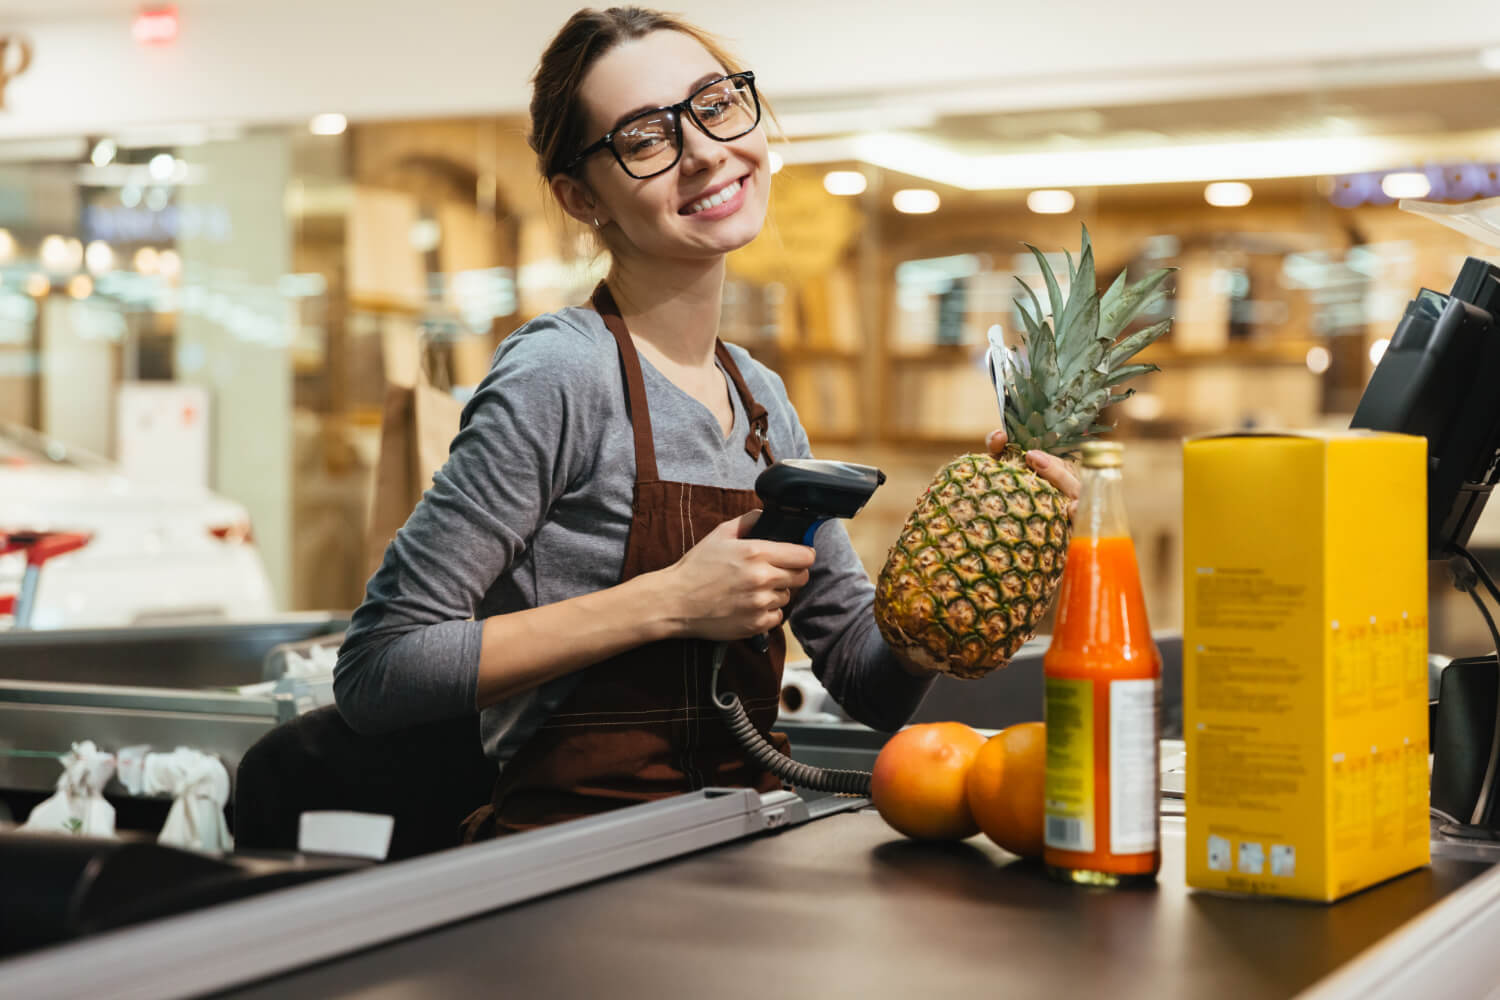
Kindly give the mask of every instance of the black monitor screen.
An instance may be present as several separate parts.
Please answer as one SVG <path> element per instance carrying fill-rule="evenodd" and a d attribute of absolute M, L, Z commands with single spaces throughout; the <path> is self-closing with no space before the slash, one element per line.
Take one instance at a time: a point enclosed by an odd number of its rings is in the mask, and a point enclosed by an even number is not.
<path fill-rule="evenodd" d="M 1446 558 L 1456 546 L 1465 546 L 1500 470 L 1496 452 L 1500 450 L 1500 269 L 1476 258 L 1467 258 L 1451 293 L 1445 295 L 1424 288 L 1408 307 L 1361 398 L 1351 423 L 1352 427 L 1422 435 L 1428 439 L 1428 542 L 1430 559 Z"/>

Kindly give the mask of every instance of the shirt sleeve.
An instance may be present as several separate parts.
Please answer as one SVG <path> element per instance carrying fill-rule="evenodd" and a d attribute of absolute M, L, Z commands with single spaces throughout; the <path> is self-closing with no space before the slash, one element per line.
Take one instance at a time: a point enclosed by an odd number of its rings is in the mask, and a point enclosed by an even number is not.
<path fill-rule="evenodd" d="M 587 413 L 590 394 L 585 388 L 597 382 L 576 330 L 545 316 L 508 337 L 499 348 L 492 368 L 466 406 L 447 460 L 405 524 L 397 531 L 350 622 L 334 671 L 334 695 L 341 714 L 357 732 L 374 733 L 475 713 L 483 622 L 474 618 L 485 594 L 529 544 L 554 501 L 580 472 L 583 450 L 576 428 L 594 426 Z"/>
<path fill-rule="evenodd" d="M 793 634 L 812 659 L 812 671 L 830 694 L 854 720 L 880 731 L 896 731 L 912 717 L 934 679 L 918 677 L 904 669 L 880 633 L 873 614 L 874 588 L 840 520 L 832 518 L 818 528 L 813 540 L 816 558 L 808 583 L 795 598 L 787 620 Z M 789 457 L 812 457 L 810 443 L 778 376 L 766 369 L 779 403 L 790 421 L 794 447 Z"/>

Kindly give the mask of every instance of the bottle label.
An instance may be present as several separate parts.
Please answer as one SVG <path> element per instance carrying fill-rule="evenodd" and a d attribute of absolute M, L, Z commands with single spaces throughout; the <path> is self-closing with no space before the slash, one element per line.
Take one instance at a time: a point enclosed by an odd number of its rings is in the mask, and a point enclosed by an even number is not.
<path fill-rule="evenodd" d="M 1093 682 L 1086 680 L 1069 680 L 1048 677 L 1045 682 L 1046 759 L 1045 792 L 1045 843 L 1048 848 L 1088 853 L 1094 851 L 1094 747 Z"/>
<path fill-rule="evenodd" d="M 1135 854 L 1155 851 L 1158 847 L 1159 775 L 1157 725 L 1158 682 L 1154 679 L 1113 681 L 1109 683 L 1110 809 L 1110 850 L 1112 854 Z"/>

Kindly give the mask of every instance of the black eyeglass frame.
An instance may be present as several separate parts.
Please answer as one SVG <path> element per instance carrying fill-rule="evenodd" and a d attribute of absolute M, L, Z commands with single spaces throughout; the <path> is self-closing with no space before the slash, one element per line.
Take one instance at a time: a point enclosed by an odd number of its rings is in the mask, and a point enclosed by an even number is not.
<path fill-rule="evenodd" d="M 621 168 L 629 176 L 636 179 L 647 179 L 668 171 L 680 161 L 684 145 L 682 122 L 684 111 L 697 128 L 715 142 L 732 142 L 753 131 L 761 122 L 762 108 L 752 71 L 747 70 L 725 75 L 699 88 L 681 102 L 640 112 L 581 151 L 563 168 L 563 173 L 570 173 L 588 157 L 607 148 Z M 676 154 L 666 166 L 641 176 L 633 172 L 613 144 L 613 140 L 628 124 L 641 118 L 671 111 L 676 134 Z M 692 106 L 696 98 L 713 87 L 721 85 L 727 80 L 743 80 L 750 91 L 755 110 L 754 121 L 743 131 L 725 139 L 715 136 L 699 119 Z"/>

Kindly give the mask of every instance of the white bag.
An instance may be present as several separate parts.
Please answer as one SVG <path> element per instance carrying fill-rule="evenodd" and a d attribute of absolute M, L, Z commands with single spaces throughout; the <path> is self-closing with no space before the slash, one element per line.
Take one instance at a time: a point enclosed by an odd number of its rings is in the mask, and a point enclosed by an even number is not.
<path fill-rule="evenodd" d="M 57 792 L 33 808 L 21 829 L 78 836 L 115 837 L 115 810 L 102 796 L 102 790 L 114 774 L 116 763 L 113 755 L 100 751 L 91 740 L 72 744 L 71 752 L 62 757 L 64 772 L 57 782 Z"/>
<path fill-rule="evenodd" d="M 1399 203 L 1400 209 L 1431 219 L 1457 231 L 1489 247 L 1500 248 L 1500 196 L 1453 205 L 1403 198 Z"/>
<path fill-rule="evenodd" d="M 233 849 L 233 839 L 224 816 L 224 807 L 229 797 L 230 783 L 226 768 L 217 757 L 184 746 L 170 753 L 146 754 L 143 769 L 143 790 L 148 794 L 170 794 L 174 801 L 158 839 L 161 844 L 211 852 L 225 852 Z"/>

